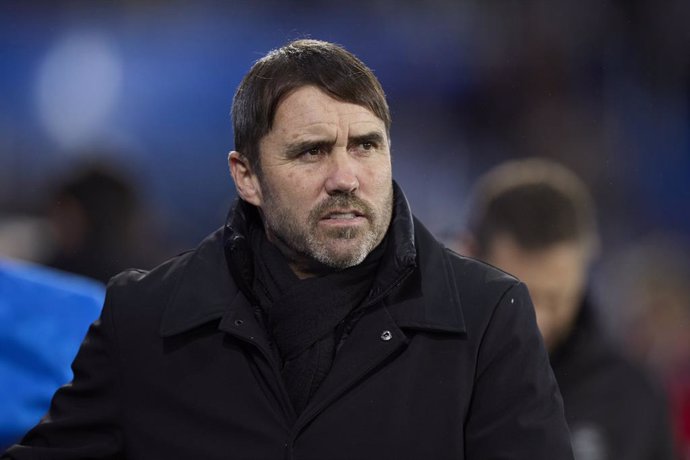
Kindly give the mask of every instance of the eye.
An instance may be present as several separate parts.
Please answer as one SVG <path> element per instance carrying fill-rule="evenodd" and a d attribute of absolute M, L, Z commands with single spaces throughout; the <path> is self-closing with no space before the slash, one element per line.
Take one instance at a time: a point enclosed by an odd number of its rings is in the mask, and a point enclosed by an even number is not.
<path fill-rule="evenodd" d="M 324 156 L 327 151 L 324 145 L 319 144 L 315 145 L 309 146 L 302 150 L 297 156 L 304 161 L 316 161 L 320 158 Z"/>
<path fill-rule="evenodd" d="M 359 142 L 352 147 L 354 151 L 358 152 L 362 154 L 367 153 L 367 154 L 372 153 L 377 150 L 379 146 L 375 141 L 369 140 L 364 140 Z"/>

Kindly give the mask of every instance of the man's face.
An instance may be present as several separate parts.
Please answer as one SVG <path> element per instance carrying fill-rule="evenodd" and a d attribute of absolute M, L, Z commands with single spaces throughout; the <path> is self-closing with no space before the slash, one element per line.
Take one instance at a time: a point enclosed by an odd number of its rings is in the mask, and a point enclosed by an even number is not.
<path fill-rule="evenodd" d="M 499 236 L 492 241 L 486 261 L 514 275 L 523 281 L 527 286 L 534 304 L 538 325 L 548 349 L 553 350 L 569 333 L 578 312 L 584 291 L 588 261 L 587 251 L 582 243 L 574 242 L 557 243 L 544 249 L 534 250 L 527 250 L 519 246 L 510 236 Z"/>
<path fill-rule="evenodd" d="M 305 86 L 288 95 L 278 106 L 272 130 L 260 141 L 261 174 L 255 178 L 258 191 L 255 203 L 261 210 L 269 240 L 276 244 L 288 258 L 297 272 L 304 274 L 313 272 L 314 261 L 332 268 L 341 269 L 359 264 L 382 241 L 391 220 L 393 193 L 389 141 L 384 123 L 369 110 L 359 105 L 337 101 L 313 86 Z"/>

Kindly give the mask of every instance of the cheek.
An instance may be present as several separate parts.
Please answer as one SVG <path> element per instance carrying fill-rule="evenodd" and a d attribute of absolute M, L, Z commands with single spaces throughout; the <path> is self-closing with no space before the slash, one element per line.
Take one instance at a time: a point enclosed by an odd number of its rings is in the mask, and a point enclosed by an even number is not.
<path fill-rule="evenodd" d="M 290 190 L 306 199 L 310 195 L 318 194 L 323 187 L 326 172 L 323 165 L 312 165 L 297 169 L 292 169 L 285 174 L 284 179 L 285 187 Z"/>
<path fill-rule="evenodd" d="M 360 186 L 368 187 L 373 191 L 380 195 L 385 195 L 385 192 L 391 187 L 392 179 L 392 172 L 390 162 L 386 160 L 378 162 L 374 165 L 365 169 L 362 174 L 363 181 L 360 179 Z"/>
<path fill-rule="evenodd" d="M 287 170 L 273 176 L 270 181 L 269 191 L 275 203 L 279 204 L 283 207 L 287 206 L 292 207 L 298 207 L 304 198 L 306 182 L 308 175 L 300 174 L 293 170 Z"/>

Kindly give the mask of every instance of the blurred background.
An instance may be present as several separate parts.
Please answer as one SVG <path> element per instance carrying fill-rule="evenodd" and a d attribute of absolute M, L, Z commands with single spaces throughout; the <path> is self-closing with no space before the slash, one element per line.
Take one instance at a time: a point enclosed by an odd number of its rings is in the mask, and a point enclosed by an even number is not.
<path fill-rule="evenodd" d="M 225 159 L 234 144 L 229 112 L 233 93 L 253 61 L 292 38 L 312 37 L 341 43 L 372 67 L 386 89 L 393 116 L 393 172 L 421 220 L 451 247 L 464 222 L 464 201 L 475 177 L 503 160 L 531 156 L 550 157 L 573 169 L 590 186 L 597 202 L 603 254 L 592 276 L 594 289 L 617 336 L 658 370 L 690 366 L 690 266 L 690 1 L 576 0 L 523 2 L 378 0 L 342 2 L 296 1 L 199 2 L 132 0 L 117 2 L 57 2 L 3 1 L 0 5 L 0 255 L 47 264 L 102 280 L 129 266 L 148 268 L 197 242 L 222 224 L 235 195 Z"/>
<path fill-rule="evenodd" d="M 560 160 L 584 178 L 597 196 L 607 251 L 654 231 L 690 235 L 690 37 L 688 1 L 613 1 L 501 2 L 399 1 L 335 2 L 169 2 L 140 0 L 117 2 L 2 2 L 0 18 L 0 202 L 4 218 L 44 217 L 59 187 L 86 164 L 111 168 L 130 185 L 138 203 L 137 219 L 150 244 L 163 245 L 163 253 L 189 247 L 221 223 L 235 194 L 226 168 L 226 154 L 233 146 L 229 112 L 234 91 L 253 61 L 291 38 L 310 37 L 338 42 L 357 54 L 376 71 L 388 94 L 394 118 L 392 137 L 396 177 L 406 190 L 417 214 L 440 236 L 450 236 L 463 222 L 463 197 L 477 174 L 506 158 L 543 155 Z M 53 242 L 44 240 L 42 247 L 13 247 L 39 259 L 49 256 Z"/>

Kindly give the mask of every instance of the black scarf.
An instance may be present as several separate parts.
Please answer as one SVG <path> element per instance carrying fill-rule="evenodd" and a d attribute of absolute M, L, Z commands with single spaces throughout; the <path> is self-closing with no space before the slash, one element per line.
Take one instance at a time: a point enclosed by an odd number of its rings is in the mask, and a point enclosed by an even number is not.
<path fill-rule="evenodd" d="M 267 240 L 263 228 L 251 227 L 250 237 L 254 266 L 253 290 L 265 314 L 266 324 L 280 357 L 282 365 L 282 375 L 296 412 L 300 413 L 330 370 L 341 334 L 346 326 L 346 319 L 366 298 L 374 278 L 385 244 L 380 245 L 359 265 L 340 271 L 334 271 L 326 275 L 301 280 L 296 276 L 279 250 Z"/>
<path fill-rule="evenodd" d="M 280 359 L 283 378 L 297 414 L 302 411 L 329 371 L 336 351 L 366 307 L 379 301 L 406 278 L 416 265 L 413 218 L 403 192 L 394 181 L 394 210 L 390 228 L 382 242 L 360 265 L 319 277 L 299 281 L 278 249 L 268 241 L 257 208 L 239 199 L 231 211 L 226 222 L 225 247 L 229 268 L 239 287 L 254 305 L 261 305 L 256 314 L 264 324 Z"/>

